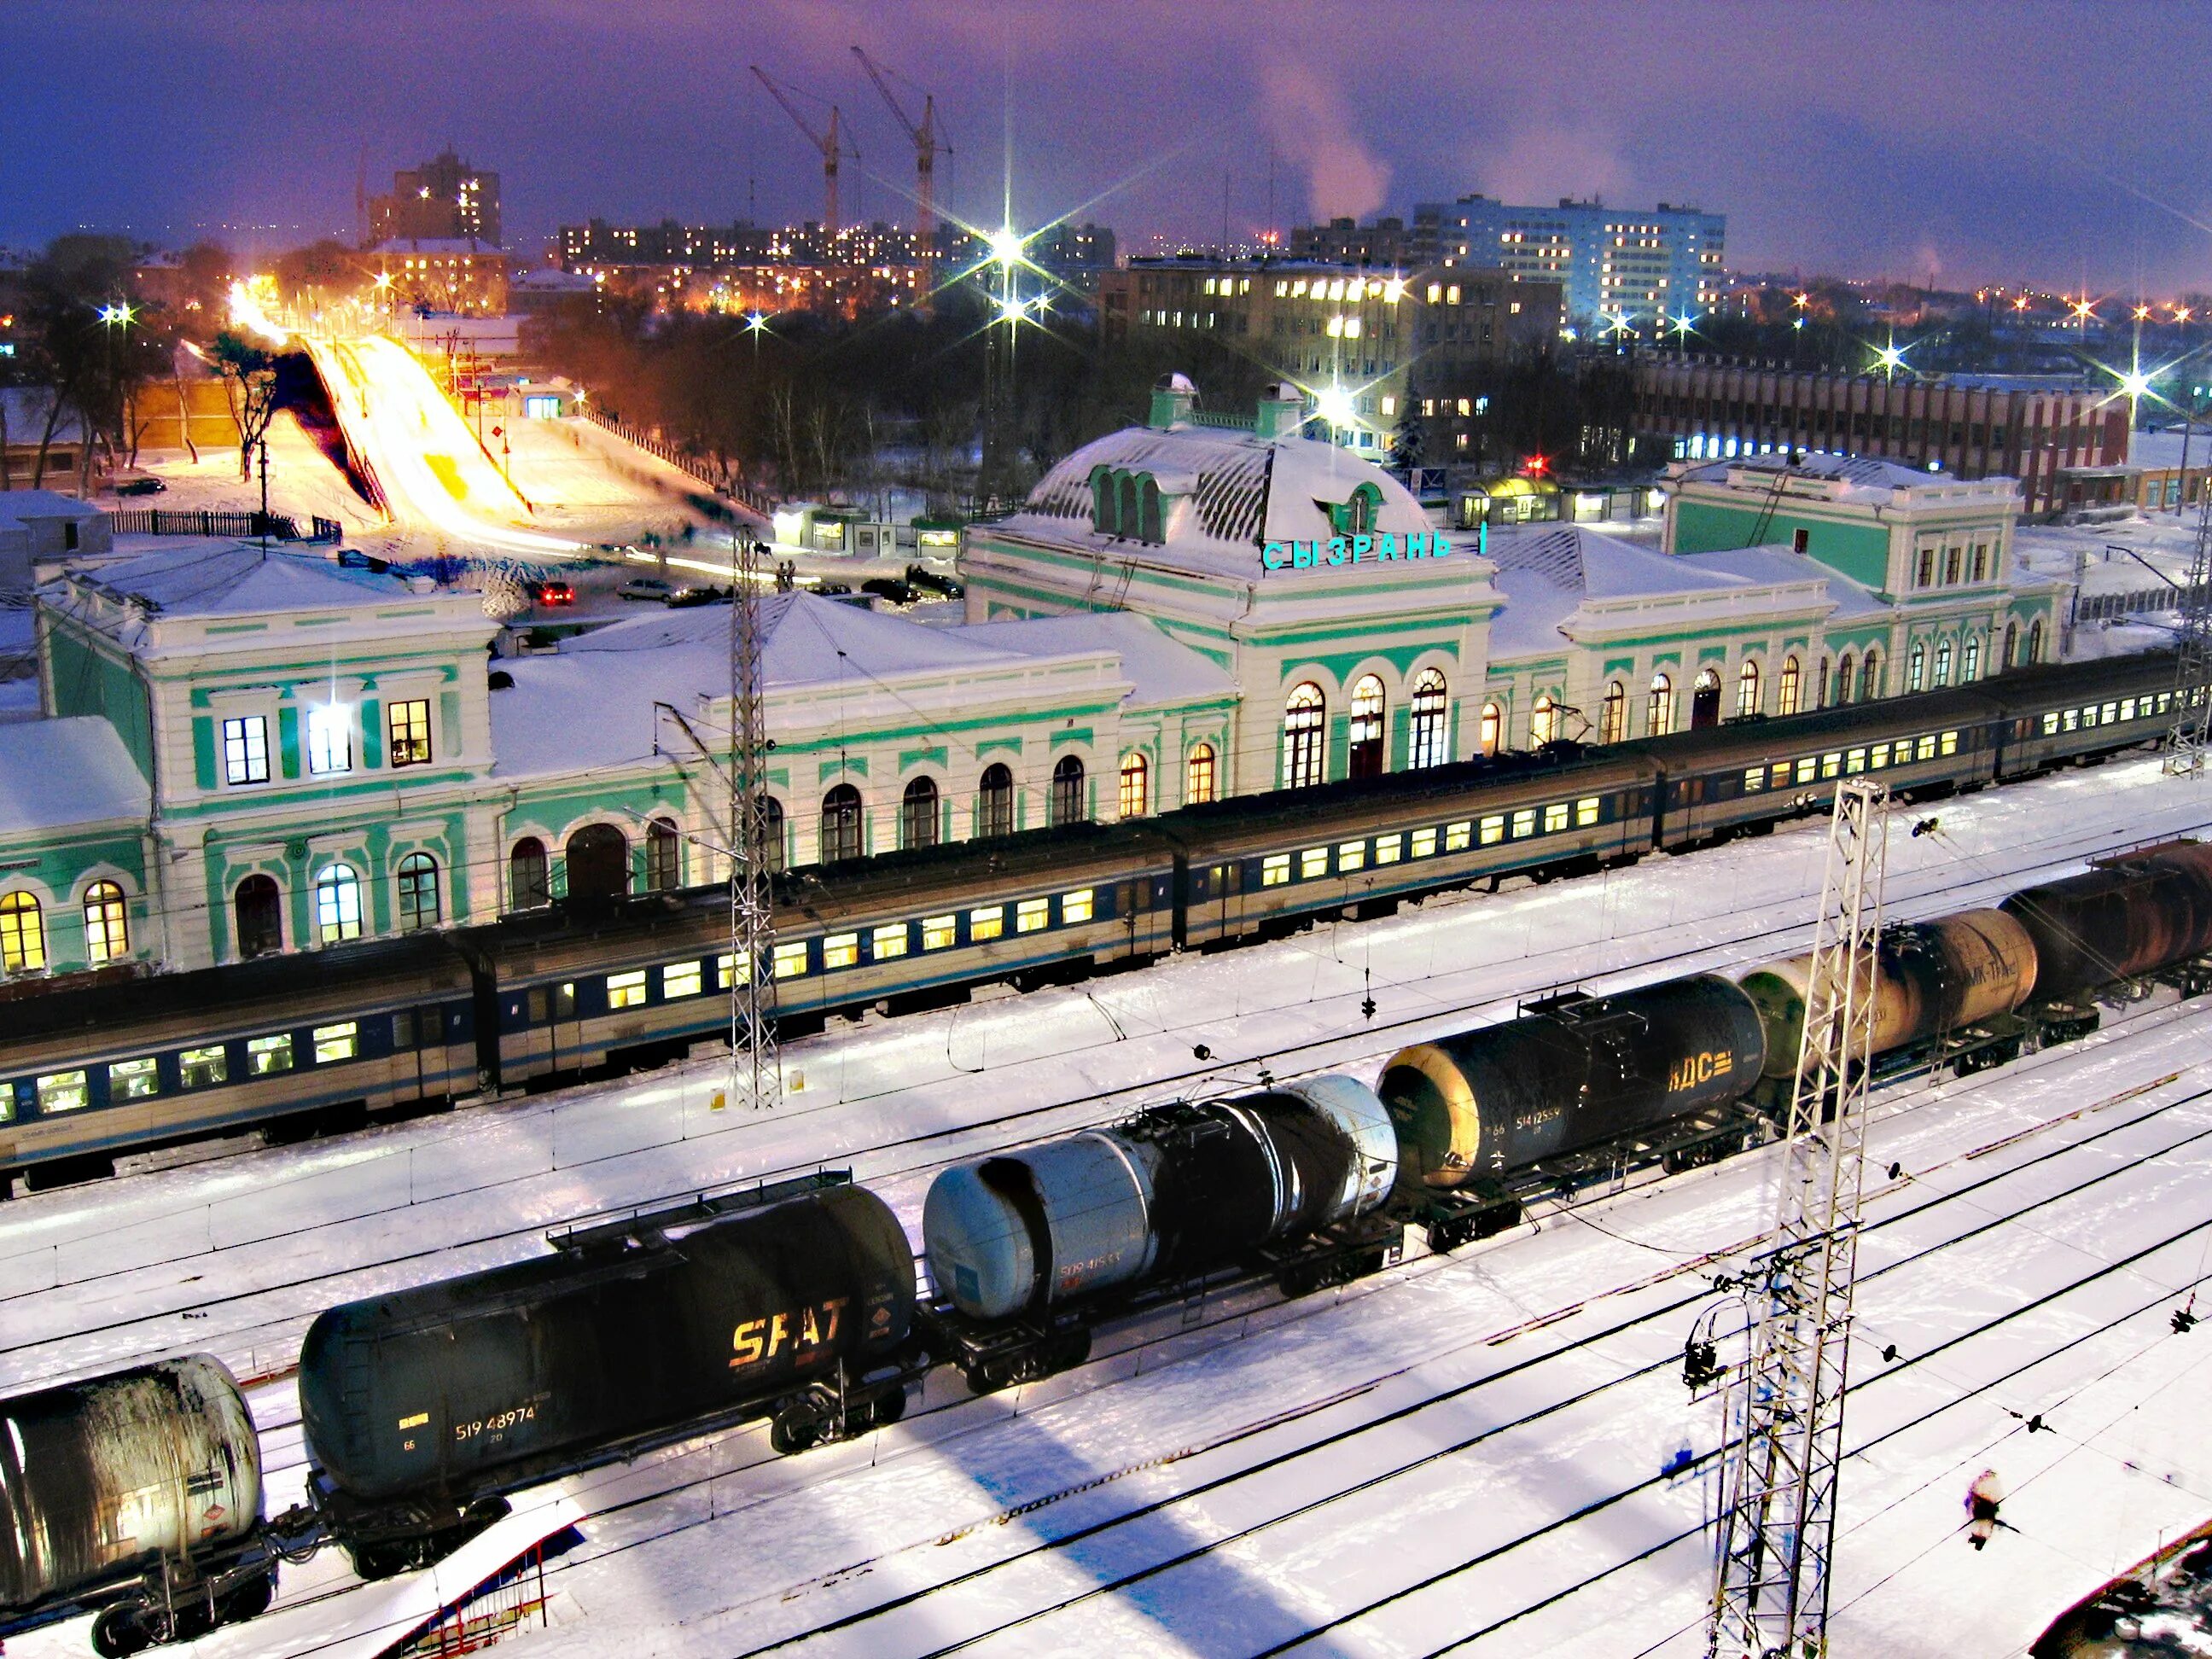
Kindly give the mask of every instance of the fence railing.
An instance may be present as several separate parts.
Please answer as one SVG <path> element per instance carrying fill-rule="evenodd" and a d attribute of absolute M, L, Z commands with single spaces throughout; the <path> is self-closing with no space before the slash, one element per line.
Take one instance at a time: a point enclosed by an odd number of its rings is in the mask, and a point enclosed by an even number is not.
<path fill-rule="evenodd" d="M 2197 603 L 2204 603 L 2209 590 L 2163 585 L 2125 592 L 2080 595 L 2074 611 L 2076 623 L 2117 619 L 2124 617 L 2179 611 L 2188 603 L 2193 591 Z"/>
<path fill-rule="evenodd" d="M 118 510 L 110 514 L 111 529 L 115 533 L 162 536 L 184 535 L 216 538 L 256 538 L 264 535 L 278 541 L 331 544 L 343 538 L 343 525 L 319 515 L 311 515 L 308 529 L 303 532 L 295 519 L 289 515 L 247 512 L 150 508 Z"/>
<path fill-rule="evenodd" d="M 580 412 L 599 427 L 686 473 L 714 491 L 734 500 L 757 514 L 770 515 L 775 504 L 772 496 L 738 480 L 721 477 L 705 459 L 621 421 L 611 418 L 587 406 Z"/>

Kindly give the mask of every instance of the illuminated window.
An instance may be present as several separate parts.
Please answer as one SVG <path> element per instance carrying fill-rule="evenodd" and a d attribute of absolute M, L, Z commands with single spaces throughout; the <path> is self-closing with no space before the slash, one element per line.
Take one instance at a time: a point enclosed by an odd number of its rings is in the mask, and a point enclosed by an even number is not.
<path fill-rule="evenodd" d="M 1044 897 L 1018 901 L 1016 906 L 1016 928 L 1018 934 L 1044 930 L 1049 924 L 1049 902 Z"/>
<path fill-rule="evenodd" d="M 308 770 L 312 775 L 348 774 L 352 769 L 352 709 L 334 703 L 310 706 L 307 717 Z"/>
<path fill-rule="evenodd" d="M 1738 697 L 1736 713 L 1739 717 L 1755 714 L 1759 709 L 1759 672 L 1756 662 L 1747 659 L 1740 669 Z"/>
<path fill-rule="evenodd" d="M 294 1067 L 293 1038 L 289 1033 L 247 1039 L 246 1047 L 247 1070 L 251 1076 L 264 1076 L 290 1072 Z"/>
<path fill-rule="evenodd" d="M 180 1082 L 187 1088 L 214 1085 L 227 1082 L 228 1070 L 227 1051 L 222 1045 L 183 1050 L 179 1057 Z"/>
<path fill-rule="evenodd" d="M 1479 731 L 1479 742 L 1481 753 L 1486 757 L 1495 756 L 1498 751 L 1502 740 L 1503 714 L 1500 707 L 1496 702 L 1487 702 L 1483 706 L 1480 718 Z"/>
<path fill-rule="evenodd" d="M 158 1062 L 151 1057 L 114 1062 L 108 1066 L 108 1091 L 110 1102 L 152 1097 L 159 1092 Z"/>
<path fill-rule="evenodd" d="M 1816 757 L 1808 757 L 1801 759 L 1796 763 L 1796 781 L 1801 784 L 1815 781 L 1817 765 Z"/>
<path fill-rule="evenodd" d="M 1188 805 L 1210 803 L 1215 799 L 1216 781 L 1216 764 L 1214 750 L 1208 744 L 1199 744 L 1193 748 L 1187 761 L 1185 803 Z"/>
<path fill-rule="evenodd" d="M 43 1114 L 62 1113 L 83 1109 L 90 1102 L 86 1072 L 81 1069 L 38 1077 L 35 1088 L 39 1109 Z"/>
<path fill-rule="evenodd" d="M 1362 677 L 1353 686 L 1348 732 L 1347 772 L 1352 778 L 1379 777 L 1384 770 L 1385 695 L 1382 680 L 1372 674 Z"/>
<path fill-rule="evenodd" d="M 1329 855 L 1328 848 L 1304 849 L 1299 855 L 1299 876 L 1301 879 L 1311 879 L 1326 875 L 1328 870 Z"/>
<path fill-rule="evenodd" d="M 1569 828 L 1570 807 L 1566 802 L 1546 805 L 1543 809 L 1543 829 L 1545 833 L 1557 833 Z"/>
<path fill-rule="evenodd" d="M 1575 822 L 1577 827 L 1589 827 L 1598 823 L 1601 816 L 1601 801 L 1599 797 L 1579 798 L 1574 804 Z"/>
<path fill-rule="evenodd" d="M 1060 897 L 1060 919 L 1064 924 L 1090 921 L 1095 915 L 1095 891 L 1090 888 L 1066 893 Z"/>
<path fill-rule="evenodd" d="M 1284 884 L 1291 879 L 1290 854 L 1282 854 L 1266 856 L 1262 864 L 1262 887 Z"/>
<path fill-rule="evenodd" d="M 428 713 L 429 704 L 426 699 L 396 702 L 387 706 L 387 726 L 391 766 L 397 768 L 428 763 L 433 759 Z"/>
<path fill-rule="evenodd" d="M 1971 634 L 1966 636 L 1963 647 L 1960 680 L 1962 684 L 1972 684 L 1979 678 L 1981 644 L 1978 634 Z"/>
<path fill-rule="evenodd" d="M 854 967 L 859 959 L 859 936 L 857 933 L 846 933 L 825 937 L 822 941 L 822 962 L 825 971 Z"/>
<path fill-rule="evenodd" d="M 1289 788 L 1310 787 L 1323 781 L 1326 709 L 1324 696 L 1317 685 L 1307 681 L 1294 688 L 1286 702 L 1282 739 L 1282 787 Z"/>
<path fill-rule="evenodd" d="M 1359 841 L 1340 843 L 1337 851 L 1337 867 L 1340 872 L 1349 872 L 1364 867 L 1365 861 L 1365 842 Z"/>
<path fill-rule="evenodd" d="M 702 988 L 702 962 L 695 960 L 690 962 L 667 965 L 662 969 L 662 993 L 664 1000 L 674 1000 L 698 994 Z"/>
<path fill-rule="evenodd" d="M 647 1000 L 647 975 L 641 969 L 608 975 L 606 981 L 607 1001 L 610 1009 L 620 1009 L 644 1005 Z"/>
<path fill-rule="evenodd" d="M 1777 713 L 1781 715 L 1795 715 L 1800 709 L 1801 668 L 1797 658 L 1792 655 L 1786 658 L 1778 675 Z"/>
<path fill-rule="evenodd" d="M 776 945 L 772 960 L 773 976 L 778 980 L 803 976 L 807 972 L 808 948 L 804 942 Z"/>
<path fill-rule="evenodd" d="M 314 896 L 318 937 L 325 945 L 360 939 L 362 932 L 362 913 L 359 877 L 348 866 L 337 864 L 326 868 L 316 879 Z"/>
<path fill-rule="evenodd" d="M 1004 933 L 1005 915 L 1003 905 L 971 909 L 968 914 L 969 934 L 971 942 L 979 942 L 999 938 Z"/>
<path fill-rule="evenodd" d="M 922 947 L 925 951 L 951 947 L 957 943 L 957 917 L 947 915 L 924 918 L 922 921 Z"/>
<path fill-rule="evenodd" d="M 1932 733 L 1917 738 L 1915 746 L 1915 758 L 1918 760 L 1929 760 L 1936 757 L 1937 739 Z"/>
<path fill-rule="evenodd" d="M 877 961 L 890 960 L 908 955 L 909 948 L 909 934 L 907 924 L 902 922 L 878 926 L 872 930 L 870 939 L 871 959 Z"/>
<path fill-rule="evenodd" d="M 430 855 L 417 851 L 402 858 L 397 870 L 399 929 L 403 932 L 417 931 L 436 926 L 441 916 L 441 878 L 438 864 Z"/>
<path fill-rule="evenodd" d="M 127 908 L 123 890 L 114 882 L 100 881 L 88 888 L 82 904 L 88 960 L 95 966 L 119 960 L 129 955 Z"/>
<path fill-rule="evenodd" d="M 1823 755 L 1820 758 L 1820 776 L 1824 779 L 1833 779 L 1840 774 L 1842 768 L 1842 756 L 1839 750 Z"/>
<path fill-rule="evenodd" d="M 265 781 L 269 777 L 265 718 L 258 715 L 224 720 L 222 728 L 225 783 L 234 786 Z"/>
<path fill-rule="evenodd" d="M 1424 670 L 1415 681 L 1410 705 L 1409 766 L 1419 769 L 1444 764 L 1449 758 L 1448 738 L 1449 711 L 1447 683 L 1443 674 L 1434 667 Z"/>
<path fill-rule="evenodd" d="M 1424 829 L 1413 832 L 1410 839 L 1409 854 L 1413 858 L 1424 858 L 1435 855 L 1437 845 L 1437 831 L 1434 829 Z"/>
<path fill-rule="evenodd" d="M 1532 710 L 1531 728 L 1531 742 L 1535 746 L 1540 747 L 1553 741 L 1557 734 L 1558 716 L 1556 705 L 1549 695 L 1538 696 Z"/>
<path fill-rule="evenodd" d="M 1950 683 L 1953 659 L 1953 646 L 1950 639 L 1947 637 L 1939 641 L 1935 658 L 1934 685 L 1939 688 L 1947 687 Z"/>
<path fill-rule="evenodd" d="M 318 1064 L 333 1063 L 356 1058 L 358 1053 L 358 1030 L 356 1022 L 344 1022 L 313 1029 L 312 1038 L 314 1061 Z"/>
<path fill-rule="evenodd" d="M 1601 705 L 1600 741 L 1607 744 L 1615 744 L 1623 740 L 1626 732 L 1626 696 L 1624 684 L 1619 679 L 1610 683 Z"/>
<path fill-rule="evenodd" d="M 1909 692 L 1918 692 L 1923 689 L 1925 677 L 1926 651 L 1924 641 L 1916 641 L 1911 649 L 1908 660 L 1907 689 Z"/>
<path fill-rule="evenodd" d="M 1393 834 L 1376 837 L 1375 842 L 1373 860 L 1377 866 L 1398 862 L 1401 860 L 1404 839 L 1401 834 Z"/>
<path fill-rule="evenodd" d="M 1670 678 L 1664 672 L 1655 675 L 1650 684 L 1647 698 L 1647 734 L 1655 737 L 1668 734 L 1673 729 L 1674 708 Z"/>
<path fill-rule="evenodd" d="M 1121 819 L 1130 819 L 1145 816 L 1148 810 L 1149 768 L 1147 760 L 1142 754 L 1132 752 L 1123 757 L 1120 766 L 1118 808 Z"/>
<path fill-rule="evenodd" d="M 1743 789 L 1745 793 L 1755 793 L 1764 789 L 1765 782 L 1765 767 L 1755 765 L 1746 771 L 1743 780 Z"/>
<path fill-rule="evenodd" d="M 1536 811 L 1533 807 L 1517 810 L 1511 816 L 1511 835 L 1516 840 L 1535 834 Z M 1486 832 L 1489 821 L 1485 820 Z M 1486 840 L 1489 839 L 1486 832 Z"/>

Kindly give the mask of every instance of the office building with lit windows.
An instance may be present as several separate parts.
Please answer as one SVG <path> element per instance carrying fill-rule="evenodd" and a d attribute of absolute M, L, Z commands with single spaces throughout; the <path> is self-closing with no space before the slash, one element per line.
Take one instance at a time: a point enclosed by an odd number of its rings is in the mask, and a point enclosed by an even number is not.
<path fill-rule="evenodd" d="M 1417 204 L 1408 245 L 1412 261 L 1445 266 L 1499 267 L 1524 280 L 1557 282 L 1564 287 L 1565 316 L 1578 326 L 1592 329 L 1618 317 L 1638 320 L 1645 329 L 1663 328 L 1666 320 L 1704 315 L 1717 302 L 1724 280 L 1725 216 L 1662 203 L 1652 210 L 1626 210 L 1563 198 L 1555 207 L 1513 206 L 1477 193 L 1448 203 Z"/>
<path fill-rule="evenodd" d="M 1173 338 L 1189 332 L 1212 336 L 1304 392 L 1315 429 L 1372 459 L 1387 456 L 1395 430 L 1409 415 L 1423 423 L 1425 460 L 1440 465 L 1467 447 L 1495 370 L 1551 344 L 1559 336 L 1561 288 L 1555 283 L 1518 279 L 1504 270 L 1462 268 L 1402 271 L 1332 262 L 1180 256 L 1133 258 L 1104 277 L 1100 296 L 1102 327 L 1107 338 Z"/>
<path fill-rule="evenodd" d="M 495 250 L 502 246 L 499 173 L 476 168 L 450 149 L 415 168 L 395 172 L 392 192 L 369 198 L 367 241 L 373 245 L 396 240 L 466 243 Z"/>

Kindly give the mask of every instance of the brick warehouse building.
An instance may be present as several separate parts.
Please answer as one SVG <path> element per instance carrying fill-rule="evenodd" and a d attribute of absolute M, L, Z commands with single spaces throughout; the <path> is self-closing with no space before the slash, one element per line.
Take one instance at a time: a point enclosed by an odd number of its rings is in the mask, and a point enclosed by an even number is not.
<path fill-rule="evenodd" d="M 1936 465 L 1965 481 L 2003 476 L 2020 480 L 2022 513 L 2032 518 L 2058 511 L 2066 502 L 2061 469 L 2118 465 L 2128 458 L 2127 404 L 2089 389 L 1986 376 L 1925 381 L 1813 373 L 1655 356 L 1637 363 L 1635 411 L 1640 450 L 1660 458 L 1708 461 L 1796 449 L 1887 459 L 1923 470 Z"/>

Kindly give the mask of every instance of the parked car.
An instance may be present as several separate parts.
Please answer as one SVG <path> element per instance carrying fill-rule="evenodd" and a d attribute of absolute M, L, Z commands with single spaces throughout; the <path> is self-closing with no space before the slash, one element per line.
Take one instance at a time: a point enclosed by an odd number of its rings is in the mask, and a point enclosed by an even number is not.
<path fill-rule="evenodd" d="M 665 602 L 672 608 L 684 608 L 702 606 L 721 602 L 728 597 L 728 590 L 710 585 L 682 587 L 671 593 Z"/>
<path fill-rule="evenodd" d="M 906 568 L 905 580 L 915 587 L 936 593 L 945 598 L 957 599 L 964 596 L 964 586 L 956 579 L 940 574 L 918 564 L 909 564 Z"/>
<path fill-rule="evenodd" d="M 114 493 L 118 496 L 144 496 L 162 493 L 166 489 L 166 482 L 158 477 L 144 476 L 118 482 L 114 487 Z"/>
<path fill-rule="evenodd" d="M 860 585 L 862 592 L 880 597 L 895 605 L 909 605 L 917 602 L 921 597 L 919 591 L 905 581 L 888 577 L 876 577 L 866 580 Z"/>
<path fill-rule="evenodd" d="M 547 579 L 529 583 L 528 592 L 534 603 L 541 606 L 559 606 L 572 605 L 576 602 L 574 586 L 564 580 Z"/>
<path fill-rule="evenodd" d="M 651 577 L 635 577 L 624 581 L 617 590 L 619 598 L 627 601 L 650 601 L 666 602 L 674 590 L 670 583 L 661 579 Z"/>

